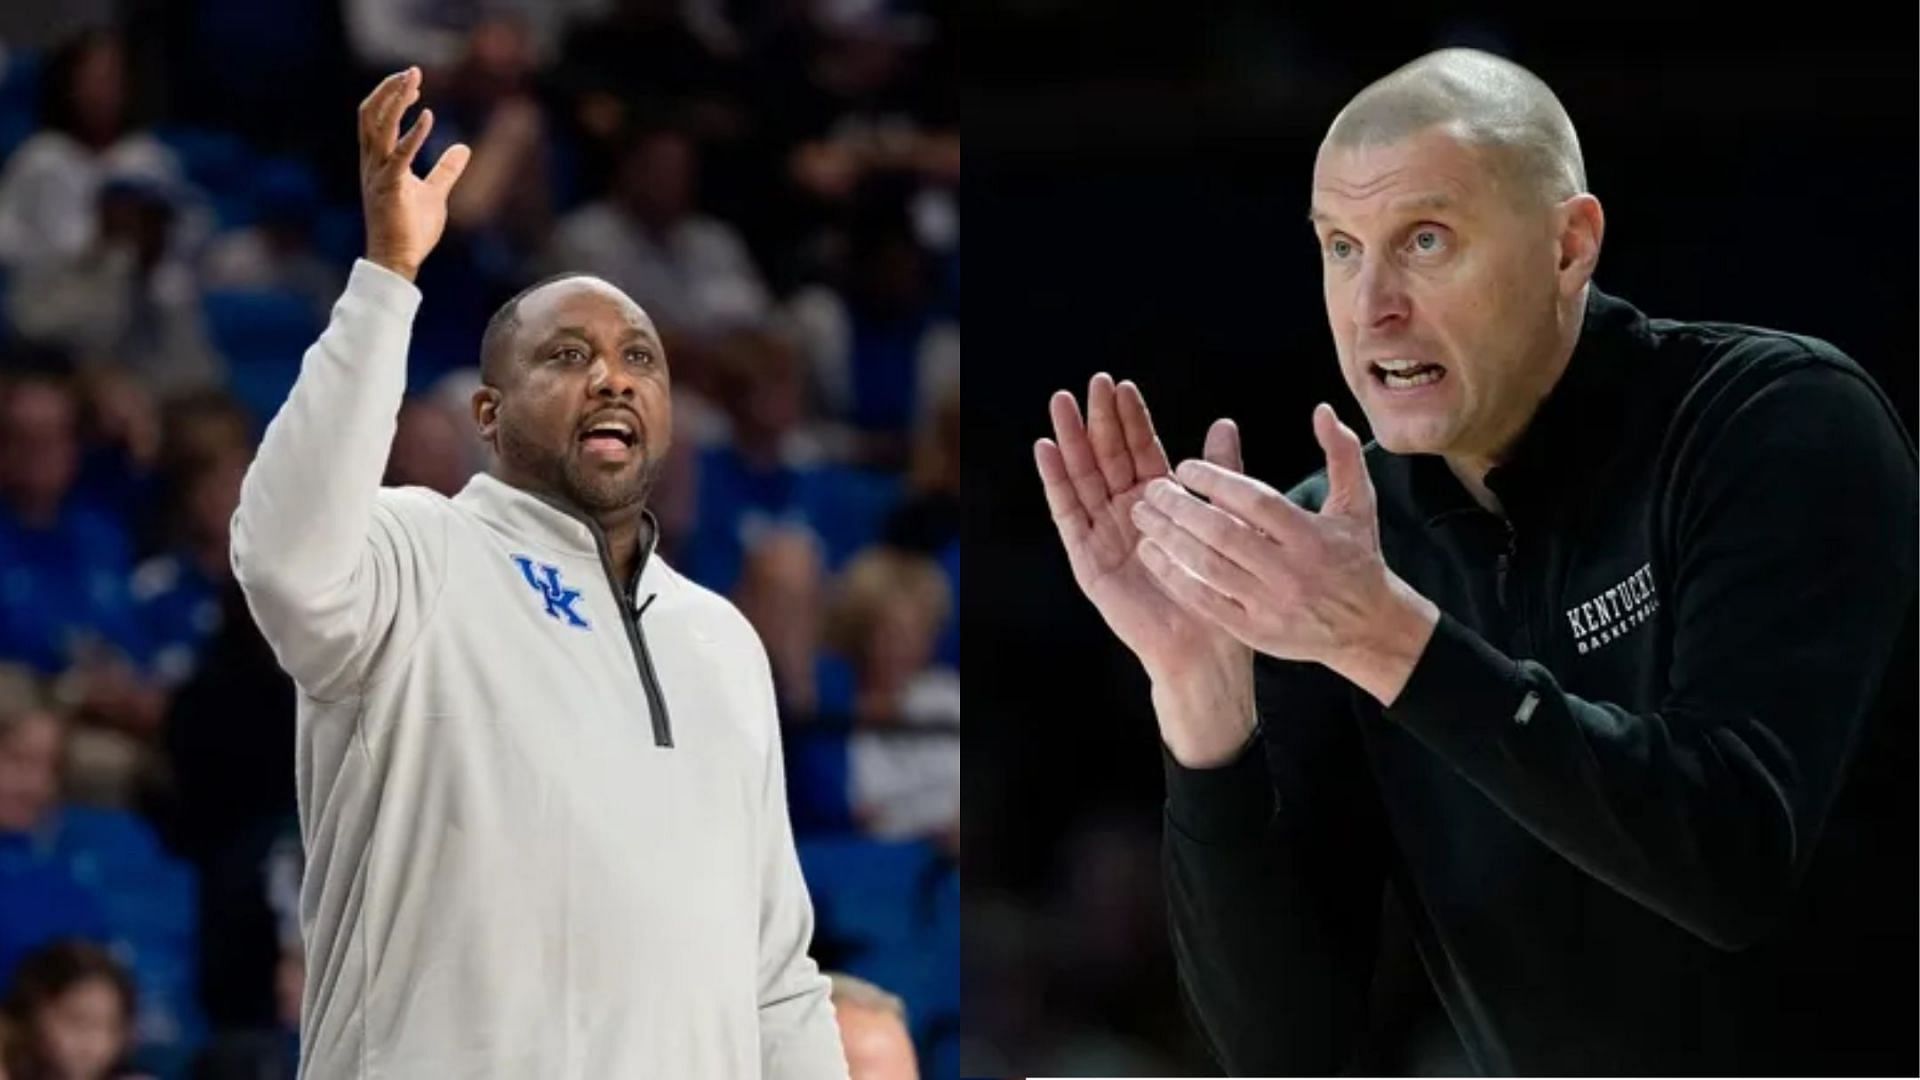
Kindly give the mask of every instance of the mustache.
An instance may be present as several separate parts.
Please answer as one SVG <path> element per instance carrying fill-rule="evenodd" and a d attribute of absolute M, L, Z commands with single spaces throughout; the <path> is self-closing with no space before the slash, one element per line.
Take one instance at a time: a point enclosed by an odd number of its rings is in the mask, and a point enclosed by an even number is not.
<path fill-rule="evenodd" d="M 650 441 L 648 428 L 645 420 L 637 411 L 629 407 L 616 405 L 599 408 L 585 415 L 576 426 L 576 439 L 598 424 L 609 421 L 626 421 L 631 428 L 634 436 L 634 447 L 644 452 L 648 449 Z"/>

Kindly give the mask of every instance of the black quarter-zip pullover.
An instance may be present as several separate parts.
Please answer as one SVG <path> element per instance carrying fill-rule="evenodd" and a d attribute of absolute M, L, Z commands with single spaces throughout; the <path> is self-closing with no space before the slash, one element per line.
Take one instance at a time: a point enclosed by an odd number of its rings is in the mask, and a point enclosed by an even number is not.
<path fill-rule="evenodd" d="M 1444 613 L 1403 691 L 1388 709 L 1320 665 L 1257 660 L 1258 734 L 1242 757 L 1218 769 L 1188 770 L 1167 758 L 1166 873 L 1182 987 L 1216 1056 L 1234 1073 L 1321 1072 L 1349 1067 L 1366 1052 L 1368 995 L 1384 889 L 1395 891 L 1427 974 L 1470 1061 L 1484 1073 L 1614 1074 L 1914 1068 L 1914 759 L 1911 672 L 1886 680 L 1894 656 L 1911 657 L 1916 571 L 1916 483 L 1914 443 L 1883 394 L 1852 360 L 1820 340 L 1753 327 L 1652 319 L 1594 288 L 1570 364 L 1505 462 L 1485 478 L 1505 516 L 1483 510 L 1438 457 L 1367 450 L 1387 564 Z M 1327 493 L 1324 471 L 1288 494 L 1315 510 Z"/>

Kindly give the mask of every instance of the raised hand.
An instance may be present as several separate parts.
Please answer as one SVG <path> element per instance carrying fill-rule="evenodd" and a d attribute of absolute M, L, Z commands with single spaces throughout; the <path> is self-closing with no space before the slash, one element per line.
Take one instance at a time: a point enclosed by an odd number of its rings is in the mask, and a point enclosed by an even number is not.
<path fill-rule="evenodd" d="M 1152 481 L 1169 476 L 1169 464 L 1138 387 L 1101 373 L 1090 382 L 1085 422 L 1073 394 L 1060 390 L 1049 403 L 1056 440 L 1040 439 L 1035 446 L 1036 464 L 1076 582 L 1117 637 L 1136 655 L 1153 681 L 1163 737 L 1179 759 L 1194 764 L 1221 756 L 1241 744 L 1251 726 L 1251 651 L 1225 629 L 1174 601 L 1139 559 L 1140 533 L 1131 513 Z M 1207 433 L 1204 457 L 1218 467 L 1236 473 L 1242 468 L 1238 432 L 1231 420 L 1220 420 Z"/>
<path fill-rule="evenodd" d="M 404 137 L 399 134 L 400 118 L 420 96 L 421 72 L 416 66 L 385 78 L 362 103 L 359 110 L 360 173 L 367 239 L 367 259 L 411 280 L 442 235 L 447 219 L 448 195 L 471 159 L 471 150 L 463 143 L 448 148 L 424 179 L 414 175 L 411 164 L 432 127 L 433 113 L 424 109 Z"/>

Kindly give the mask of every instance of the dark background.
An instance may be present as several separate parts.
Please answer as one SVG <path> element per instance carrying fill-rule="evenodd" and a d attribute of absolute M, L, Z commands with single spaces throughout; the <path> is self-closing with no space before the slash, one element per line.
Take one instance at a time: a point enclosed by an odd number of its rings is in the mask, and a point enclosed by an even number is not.
<path fill-rule="evenodd" d="M 1889 5 L 1879 16 L 1828 4 L 1763 18 L 1602 5 L 1539 5 L 1538 13 L 1461 8 L 1444 17 L 1371 4 L 1144 6 L 1057 2 L 997 3 L 970 11 L 965 109 L 974 256 L 974 375 L 965 399 L 966 545 L 976 584 L 962 599 L 969 634 L 993 649 L 966 679 L 973 717 L 964 746 L 968 1072 L 1159 1073 L 1213 1070 L 1180 1009 L 1166 939 L 1158 861 L 1161 765 L 1144 676 L 1075 588 L 1042 502 L 1030 447 L 1047 429 L 1045 398 L 1102 370 L 1139 382 L 1174 459 L 1197 454 L 1207 422 L 1224 415 L 1241 422 L 1249 472 L 1284 488 L 1321 464 L 1308 422 L 1314 402 L 1327 399 L 1365 436 L 1364 421 L 1337 374 L 1306 211 L 1313 154 L 1336 111 L 1364 85 L 1434 47 L 1475 44 L 1525 63 L 1557 90 L 1581 136 L 1591 186 L 1609 213 L 1597 284 L 1654 316 L 1750 322 L 1825 337 L 1867 367 L 1914 425 L 1916 349 L 1916 29 L 1911 5 Z"/>

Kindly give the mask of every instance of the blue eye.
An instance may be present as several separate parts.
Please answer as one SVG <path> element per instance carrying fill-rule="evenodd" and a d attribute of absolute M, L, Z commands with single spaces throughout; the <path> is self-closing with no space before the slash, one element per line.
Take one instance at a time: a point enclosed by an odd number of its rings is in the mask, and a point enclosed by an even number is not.
<path fill-rule="evenodd" d="M 1439 231 L 1434 229 L 1423 229 L 1414 234 L 1413 243 L 1415 249 L 1424 254 L 1435 252 L 1443 246 L 1444 240 Z"/>
<path fill-rule="evenodd" d="M 1337 237 L 1328 243 L 1327 250 L 1330 256 L 1336 259 L 1345 259 L 1351 255 L 1354 245 L 1345 238 Z"/>

